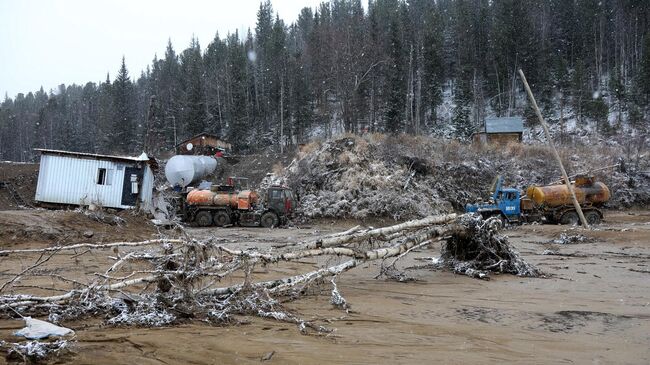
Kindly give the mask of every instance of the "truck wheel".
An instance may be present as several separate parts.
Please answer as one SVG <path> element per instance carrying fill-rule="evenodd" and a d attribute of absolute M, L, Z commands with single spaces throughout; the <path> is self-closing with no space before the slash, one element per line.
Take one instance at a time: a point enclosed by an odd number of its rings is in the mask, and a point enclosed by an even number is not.
<path fill-rule="evenodd" d="M 597 212 L 592 210 L 585 213 L 585 218 L 589 225 L 595 225 L 600 224 L 601 220 L 600 214 Z"/>
<path fill-rule="evenodd" d="M 270 228 L 277 227 L 279 222 L 279 218 L 276 213 L 272 212 L 265 212 L 261 217 L 260 221 L 262 226 L 268 228 Z"/>
<path fill-rule="evenodd" d="M 572 211 L 570 211 L 565 213 L 561 216 L 560 223 L 564 225 L 577 225 L 579 222 L 579 218 L 576 212 Z"/>
<path fill-rule="evenodd" d="M 231 219 L 229 214 L 225 211 L 217 211 L 214 215 L 214 222 L 216 226 L 222 227 L 231 223 Z"/>
<path fill-rule="evenodd" d="M 205 227 L 212 225 L 213 220 L 211 215 L 210 212 L 206 211 L 201 211 L 196 214 L 195 219 L 194 219 L 198 226 Z"/>

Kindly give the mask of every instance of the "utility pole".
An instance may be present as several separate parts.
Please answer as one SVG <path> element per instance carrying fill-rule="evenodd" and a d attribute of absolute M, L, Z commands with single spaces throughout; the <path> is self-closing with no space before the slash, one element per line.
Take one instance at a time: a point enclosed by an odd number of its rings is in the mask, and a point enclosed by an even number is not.
<path fill-rule="evenodd" d="M 585 218 L 572 186 L 569 178 L 563 165 L 560 157 L 551 139 L 548 127 L 542 115 L 523 72 L 520 68 L 519 73 L 536 114 L 544 130 L 547 141 L 560 167 L 563 178 L 571 195 L 574 206 L 578 214 L 584 228 L 590 228 Z"/>

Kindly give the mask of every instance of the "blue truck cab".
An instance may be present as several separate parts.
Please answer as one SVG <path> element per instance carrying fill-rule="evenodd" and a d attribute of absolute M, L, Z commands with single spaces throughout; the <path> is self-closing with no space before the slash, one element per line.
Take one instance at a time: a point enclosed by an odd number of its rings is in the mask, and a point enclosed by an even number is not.
<path fill-rule="evenodd" d="M 465 207 L 466 212 L 473 212 L 481 214 L 485 218 L 496 216 L 501 218 L 509 222 L 519 222 L 521 217 L 521 194 L 517 189 L 509 188 L 502 188 L 502 179 L 499 175 L 493 185 L 493 193 L 489 201 L 472 204 L 467 204 Z"/>

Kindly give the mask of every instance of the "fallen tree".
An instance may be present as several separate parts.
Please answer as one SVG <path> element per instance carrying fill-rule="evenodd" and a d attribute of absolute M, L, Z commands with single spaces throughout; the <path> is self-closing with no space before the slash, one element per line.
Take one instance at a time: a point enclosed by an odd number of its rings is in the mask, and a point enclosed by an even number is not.
<path fill-rule="evenodd" d="M 463 215 L 457 223 L 464 228 L 456 230 L 452 236 L 443 244 L 440 264 L 450 268 L 457 273 L 483 279 L 489 278 L 489 272 L 509 273 L 520 276 L 533 277 L 541 276 L 541 272 L 535 267 L 526 262 L 510 245 L 505 237 L 498 234 L 498 230 L 502 225 L 498 218 L 483 220 L 477 215 Z"/>
<path fill-rule="evenodd" d="M 283 303 L 302 297 L 312 287 L 329 282 L 333 286 L 331 304 L 347 311 L 350 306 L 334 282 L 335 278 L 364 263 L 381 260 L 382 271 L 388 258 L 392 260 L 388 267 L 397 272 L 396 263 L 415 249 L 422 248 L 438 240 L 443 240 L 442 261 L 456 272 L 475 277 L 483 277 L 490 271 L 534 277 L 540 275 L 539 271 L 524 261 L 509 245 L 506 238 L 498 235 L 496 225 L 477 216 L 450 214 L 411 221 L 387 227 L 363 229 L 359 227 L 341 233 L 303 242 L 290 242 L 266 251 L 236 250 L 209 240 L 199 241 L 188 238 L 137 242 L 120 242 L 104 244 L 86 244 L 38 249 L 1 251 L 5 256 L 41 254 L 36 264 L 18 273 L 2 285 L 4 292 L 0 297 L 0 312 L 5 316 L 46 316 L 54 323 L 91 316 L 105 318 L 106 324 L 114 325 L 163 326 L 195 319 L 217 323 L 237 322 L 239 316 L 256 316 L 296 324 L 302 333 L 328 333 L 327 328 L 303 319 L 285 309 Z M 43 256 L 70 255 L 70 247 L 98 252 L 111 249 L 111 264 L 104 270 L 92 273 L 87 283 L 55 275 L 70 288 L 54 295 L 39 295 L 17 291 L 21 282 L 28 280 L 32 270 L 46 261 Z M 314 259 L 323 267 L 293 276 L 255 280 L 252 274 L 254 266 L 277 265 L 306 258 Z M 62 290 L 63 284 L 51 287 L 37 287 L 42 290 Z M 396 280 L 397 275 L 386 275 Z"/>

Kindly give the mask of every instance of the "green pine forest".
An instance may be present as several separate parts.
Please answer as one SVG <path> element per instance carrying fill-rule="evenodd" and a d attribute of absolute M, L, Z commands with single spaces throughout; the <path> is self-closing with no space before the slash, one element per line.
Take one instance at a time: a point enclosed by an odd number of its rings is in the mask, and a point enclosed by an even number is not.
<path fill-rule="evenodd" d="M 269 1 L 260 3 L 256 24 L 245 33 L 217 34 L 207 46 L 194 39 L 181 46 L 169 43 L 164 54 L 155 56 L 146 70 L 127 70 L 125 59 L 111 72 L 83 85 L 61 85 L 56 89 L 6 95 L 0 106 L 0 160 L 32 161 L 36 156 L 32 148 L 47 148 L 99 153 L 136 154 L 144 150 L 156 156 L 171 152 L 175 143 L 200 132 L 214 133 L 231 142 L 237 154 L 290 146 L 342 132 L 443 135 L 465 141 L 486 116 L 524 115 L 529 126 L 536 124 L 516 71 L 523 69 L 549 122 L 558 124 L 561 118 L 574 120 L 577 127 L 590 125 L 599 136 L 647 135 L 650 112 L 650 0 L 370 0 L 367 6 L 359 0 L 333 0 L 313 9 L 303 8 L 294 24 L 288 24 L 278 17 Z"/>

